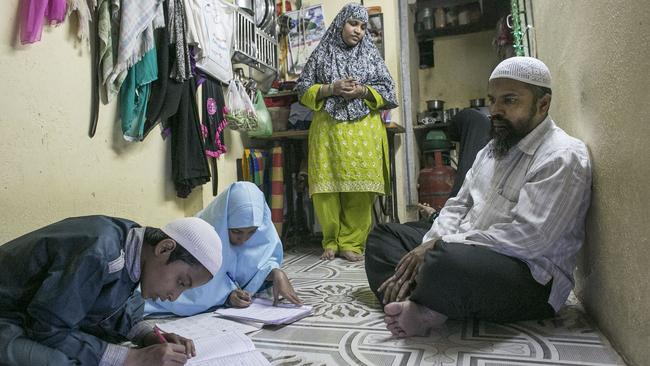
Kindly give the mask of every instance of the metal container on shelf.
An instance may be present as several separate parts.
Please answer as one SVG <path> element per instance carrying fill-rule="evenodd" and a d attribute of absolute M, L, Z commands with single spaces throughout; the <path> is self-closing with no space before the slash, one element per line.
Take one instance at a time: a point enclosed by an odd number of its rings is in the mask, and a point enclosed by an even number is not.
<path fill-rule="evenodd" d="M 445 16 L 446 18 L 446 25 L 450 27 L 458 26 L 458 19 L 457 6 L 453 6 L 448 8 L 447 8 Z"/>
<path fill-rule="evenodd" d="M 475 108 L 485 107 L 485 99 L 483 98 L 475 98 L 477 99 L 472 99 L 468 102 L 470 102 L 470 107 Z"/>
<path fill-rule="evenodd" d="M 430 111 L 443 110 L 444 108 L 444 103 L 446 103 L 442 100 L 428 100 L 427 102 L 426 100 L 427 108 Z"/>
<path fill-rule="evenodd" d="M 446 25 L 446 17 L 444 8 L 440 7 L 436 8 L 434 12 L 435 26 L 436 29 L 444 28 Z"/>
<path fill-rule="evenodd" d="M 431 8 L 425 8 L 421 10 L 421 29 L 425 31 L 430 31 L 434 29 L 434 20 L 433 13 Z"/>

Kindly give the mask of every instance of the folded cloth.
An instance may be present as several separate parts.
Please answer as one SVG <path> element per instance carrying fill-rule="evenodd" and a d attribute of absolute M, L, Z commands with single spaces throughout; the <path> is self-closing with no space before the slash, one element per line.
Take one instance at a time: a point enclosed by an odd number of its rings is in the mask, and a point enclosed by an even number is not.
<path fill-rule="evenodd" d="M 298 102 L 296 102 L 291 104 L 290 109 L 290 114 L 288 120 L 290 124 L 295 125 L 300 121 L 311 121 L 313 118 L 313 111 L 305 106 Z"/>

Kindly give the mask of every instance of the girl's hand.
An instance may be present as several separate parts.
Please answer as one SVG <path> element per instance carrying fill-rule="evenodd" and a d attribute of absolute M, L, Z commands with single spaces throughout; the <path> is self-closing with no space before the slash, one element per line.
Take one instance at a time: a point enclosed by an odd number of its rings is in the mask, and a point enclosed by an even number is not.
<path fill-rule="evenodd" d="M 295 292 L 286 274 L 282 270 L 278 269 L 273 269 L 271 275 L 272 273 L 273 288 L 274 306 L 283 298 L 289 301 L 295 305 L 302 305 L 302 302 Z"/>
<path fill-rule="evenodd" d="M 240 308 L 244 308 L 250 306 L 252 299 L 249 293 L 245 291 L 240 289 L 236 289 L 231 292 L 228 299 L 228 303 L 233 307 Z"/>

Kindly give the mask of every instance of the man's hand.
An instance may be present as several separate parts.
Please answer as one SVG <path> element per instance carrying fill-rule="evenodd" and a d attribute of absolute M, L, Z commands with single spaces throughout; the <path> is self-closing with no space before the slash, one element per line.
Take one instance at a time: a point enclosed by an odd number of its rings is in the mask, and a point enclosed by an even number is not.
<path fill-rule="evenodd" d="M 129 349 L 124 365 L 125 366 L 142 366 L 147 365 L 174 366 L 183 365 L 187 362 L 188 358 L 185 352 L 185 346 L 173 343 L 161 343 L 138 349 L 135 348 Z"/>
<path fill-rule="evenodd" d="M 228 299 L 229 304 L 233 307 L 240 308 L 244 308 L 250 306 L 252 301 L 251 296 L 248 292 L 240 289 L 236 289 L 231 292 Z"/>
<path fill-rule="evenodd" d="M 378 292 L 383 293 L 383 303 L 386 304 L 396 301 L 402 301 L 405 297 L 409 295 L 411 287 L 415 280 L 417 273 L 427 251 L 433 248 L 437 239 L 423 243 L 402 257 L 396 267 L 394 275 L 390 277 L 378 288 Z"/>
<path fill-rule="evenodd" d="M 302 302 L 295 292 L 286 274 L 281 270 L 276 268 L 272 270 L 269 276 L 273 282 L 273 293 L 274 301 L 273 305 L 276 306 L 282 297 L 295 305 L 302 305 Z"/>

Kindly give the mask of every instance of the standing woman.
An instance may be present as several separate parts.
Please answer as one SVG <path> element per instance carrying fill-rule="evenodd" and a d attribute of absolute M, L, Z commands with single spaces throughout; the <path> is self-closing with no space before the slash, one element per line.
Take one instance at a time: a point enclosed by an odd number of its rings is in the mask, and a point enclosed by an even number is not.
<path fill-rule="evenodd" d="M 397 107 L 394 82 L 382 58 L 366 32 L 368 17 L 367 9 L 358 4 L 347 4 L 337 15 L 304 67 L 297 85 L 301 103 L 315 111 L 309 134 L 308 176 L 310 193 L 318 219 L 323 231 L 323 250 L 322 259 L 332 259 L 337 255 L 351 261 L 361 261 L 366 239 L 372 224 L 372 205 L 377 194 L 387 194 L 390 190 L 387 135 L 379 113 L 380 109 L 391 109 Z"/>
<path fill-rule="evenodd" d="M 222 267 L 206 285 L 185 291 L 176 301 L 147 300 L 145 304 L 145 314 L 162 313 L 171 313 L 184 316 L 196 314 L 224 304 L 235 307 L 248 307 L 251 303 L 253 294 L 269 286 L 273 286 L 274 303 L 283 298 L 294 304 L 302 303 L 296 294 L 286 274 L 280 268 L 283 258 L 283 249 L 281 241 L 271 220 L 271 213 L 263 194 L 252 182 L 235 182 L 219 195 L 205 208 L 196 215 L 212 225 L 222 241 Z"/>

